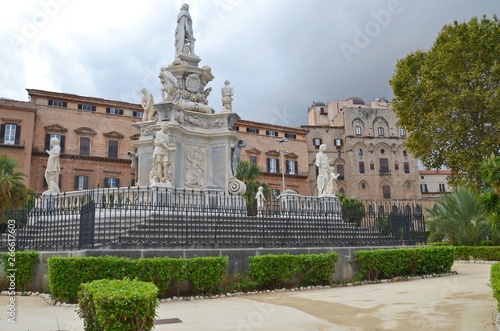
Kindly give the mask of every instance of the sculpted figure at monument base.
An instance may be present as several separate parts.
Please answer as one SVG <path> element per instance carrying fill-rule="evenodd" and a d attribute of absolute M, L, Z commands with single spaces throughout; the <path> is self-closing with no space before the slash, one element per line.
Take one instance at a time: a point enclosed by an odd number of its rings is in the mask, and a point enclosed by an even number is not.
<path fill-rule="evenodd" d="M 319 151 L 316 155 L 316 159 L 315 164 L 318 168 L 317 186 L 318 190 L 318 197 L 329 196 L 335 196 L 334 191 L 335 181 L 339 175 L 334 174 L 330 165 L 330 160 L 325 152 L 327 146 L 324 144 L 320 145 Z"/>
<path fill-rule="evenodd" d="M 45 194 L 56 194 L 60 192 L 59 186 L 58 186 L 60 170 L 60 163 L 59 158 L 61 150 L 59 139 L 56 137 L 51 137 L 50 142 L 51 149 L 45 151 L 49 156 L 45 173 L 45 179 L 48 185 L 48 190 L 43 193 Z"/>

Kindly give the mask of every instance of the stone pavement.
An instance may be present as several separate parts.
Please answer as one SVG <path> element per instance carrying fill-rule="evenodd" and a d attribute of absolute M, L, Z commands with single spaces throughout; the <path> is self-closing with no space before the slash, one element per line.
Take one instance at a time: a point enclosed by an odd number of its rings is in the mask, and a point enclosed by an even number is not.
<path fill-rule="evenodd" d="M 439 331 L 458 330 L 496 330 L 496 304 L 489 283 L 490 263 L 455 263 L 452 269 L 459 274 L 446 276 L 358 286 L 351 286 L 299 291 L 276 292 L 235 297 L 189 301 L 177 301 L 161 303 L 158 312 L 159 323 L 155 327 L 156 331 L 167 330 L 230 330 L 241 331 L 264 330 L 282 331 L 297 330 L 330 330 L 334 331 L 357 330 L 435 330 Z M 7 319 L 9 296 L 0 296 L 0 310 L 5 311 L 0 316 L 0 330 L 25 331 L 72 331 L 83 330 L 83 323 L 76 313 L 74 307 L 60 307 L 48 305 L 42 297 L 16 297 L 16 324 L 10 323 Z"/>

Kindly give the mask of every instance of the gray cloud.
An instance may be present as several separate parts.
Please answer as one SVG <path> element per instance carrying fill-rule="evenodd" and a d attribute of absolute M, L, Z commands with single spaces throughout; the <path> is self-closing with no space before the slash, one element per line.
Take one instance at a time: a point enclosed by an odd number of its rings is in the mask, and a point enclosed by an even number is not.
<path fill-rule="evenodd" d="M 230 0 L 209 1 L 195 0 L 189 2 L 197 44 L 196 52 L 202 59 L 200 65 L 210 65 L 215 78 L 210 85 L 213 89 L 209 99 L 211 107 L 221 109 L 220 89 L 227 78 L 235 88 L 233 110 L 245 119 L 293 126 L 307 123 L 306 111 L 313 101 L 325 101 L 358 95 L 367 102 L 379 97 L 393 98 L 389 82 L 397 60 L 418 49 L 429 49 L 443 25 L 484 15 L 490 17 L 499 11 L 500 5 L 497 1 L 442 0 L 438 2 L 429 0 L 411 1 L 379 0 L 368 1 Z M 27 98 L 25 88 L 38 88 L 138 103 L 140 88 L 147 87 L 159 99 L 159 81 L 157 77 L 160 67 L 171 63 L 174 54 L 173 39 L 176 18 L 182 1 L 134 1 L 101 2 L 92 0 L 83 2 L 71 1 L 60 5 L 58 12 L 49 18 L 44 26 L 20 48 L 12 47 L 12 36 L 22 34 L 23 22 L 29 22 L 42 7 L 25 8 L 18 20 L 9 20 L 9 26 L 0 29 L 0 59 L 4 65 L 0 66 L 0 96 L 23 100 Z M 0 6 L 14 6 L 17 0 Z M 352 53 L 346 55 L 347 45 Z"/>

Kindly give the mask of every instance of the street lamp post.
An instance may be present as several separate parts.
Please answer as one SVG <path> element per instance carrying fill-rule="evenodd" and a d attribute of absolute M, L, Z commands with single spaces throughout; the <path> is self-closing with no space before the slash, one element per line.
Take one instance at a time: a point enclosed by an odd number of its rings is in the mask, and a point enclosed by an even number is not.
<path fill-rule="evenodd" d="M 289 141 L 288 139 L 284 138 L 280 139 L 274 139 L 278 142 L 281 143 L 282 147 L 280 152 L 282 161 L 282 192 L 286 191 L 285 190 L 285 170 L 284 157 L 284 153 L 288 152 L 284 149 L 284 143 Z"/>

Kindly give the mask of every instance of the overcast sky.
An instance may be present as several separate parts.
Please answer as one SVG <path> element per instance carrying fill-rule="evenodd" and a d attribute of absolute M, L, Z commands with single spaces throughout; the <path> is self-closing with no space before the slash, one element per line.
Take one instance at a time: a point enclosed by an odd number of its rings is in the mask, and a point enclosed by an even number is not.
<path fill-rule="evenodd" d="M 376 98 L 393 96 L 389 83 L 397 60 L 418 49 L 429 50 L 443 25 L 485 15 L 489 18 L 500 12 L 500 1 L 494 0 L 260 0 L 190 0 L 189 4 L 196 41 L 195 52 L 201 59 L 200 66 L 210 66 L 215 78 L 208 86 L 213 88 L 208 104 L 217 111 L 221 110 L 221 88 L 227 78 L 235 89 L 233 109 L 242 119 L 292 126 L 307 124 L 307 109 L 313 102 L 345 99 L 351 96 L 359 96 L 367 103 Z M 145 87 L 160 101 L 160 82 L 157 77 L 161 66 L 169 65 L 174 57 L 174 34 L 177 16 L 183 1 L 159 0 L 0 0 L 0 97 L 28 101 L 26 88 L 31 88 L 139 103 L 141 87 Z"/>

